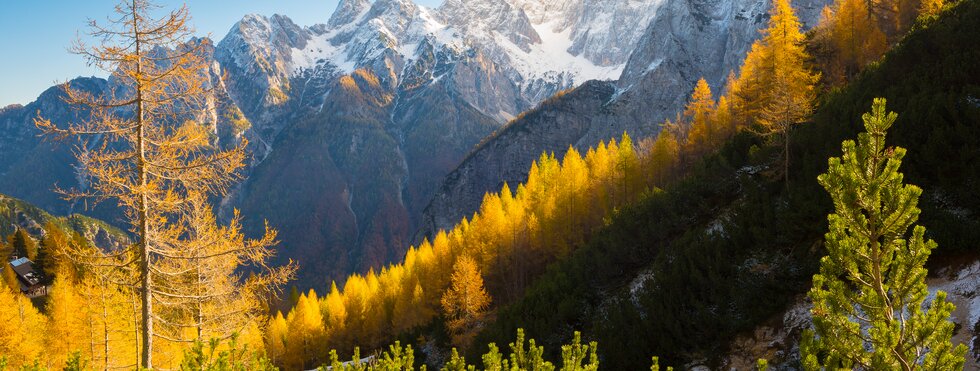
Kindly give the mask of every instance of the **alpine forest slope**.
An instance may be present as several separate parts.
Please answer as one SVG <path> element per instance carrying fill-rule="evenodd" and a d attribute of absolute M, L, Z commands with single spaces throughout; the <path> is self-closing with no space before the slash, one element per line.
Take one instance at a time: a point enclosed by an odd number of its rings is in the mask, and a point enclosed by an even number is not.
<path fill-rule="evenodd" d="M 303 28 L 284 15 L 246 15 L 219 40 L 205 40 L 210 79 L 208 103 L 194 119 L 208 124 L 222 146 L 234 146 L 247 140 L 249 157 L 240 182 L 221 202 L 221 219 L 230 219 L 235 208 L 242 210 L 244 229 L 255 237 L 263 231 L 265 221 L 279 228 L 283 248 L 276 261 L 301 261 L 298 287 L 321 287 L 352 272 L 365 272 L 402 257 L 420 223 L 421 215 L 445 177 L 476 144 L 516 116 L 562 90 L 590 81 L 615 79 L 622 73 L 633 50 L 642 42 L 645 28 L 656 16 L 664 1 L 596 2 L 502 0 L 449 1 L 437 8 L 428 8 L 407 0 L 342 0 L 333 14 L 319 24 Z M 86 204 L 66 202 L 50 191 L 54 183 L 63 188 L 86 187 L 87 180 L 70 157 L 71 147 L 41 142 L 31 121 L 39 113 L 58 125 L 87 117 L 85 111 L 74 111 L 61 99 L 62 89 L 56 86 L 27 106 L 11 106 L 0 111 L 0 123 L 5 129 L 0 147 L 0 190 L 60 213 L 84 211 L 118 224 L 121 212 L 108 202 L 91 211 Z M 71 86 L 99 95 L 112 90 L 119 82 L 94 78 L 72 80 Z"/>
<path fill-rule="evenodd" d="M 98 246 L 112 250 L 119 249 L 131 243 L 128 235 L 104 222 L 76 214 L 68 216 L 55 216 L 23 201 L 0 194 L 0 260 L 3 264 L 0 286 L 0 300 L 3 304 L 0 316 L 0 363 L 13 366 L 28 365 L 41 359 L 42 352 L 46 349 L 50 355 L 43 359 L 65 358 L 69 350 L 64 344 L 80 339 L 46 343 L 45 338 L 59 336 L 48 333 L 47 318 L 37 309 L 46 307 L 55 295 L 61 294 L 78 296 L 84 294 L 78 290 L 66 291 L 51 288 L 60 275 L 60 267 L 64 266 L 67 259 L 64 253 L 66 246 L 88 249 Z M 9 261 L 27 258 L 36 283 L 31 285 L 21 282 Z M 82 327 L 77 323 L 56 323 L 70 331 L 81 331 Z"/>
<path fill-rule="evenodd" d="M 538 333 L 552 351 L 579 327 L 613 346 L 599 349 L 605 364 L 613 369 L 638 369 L 648 364 L 649 353 L 667 354 L 667 363 L 720 365 L 731 341 L 790 304 L 793 296 L 806 288 L 820 250 L 821 217 L 829 209 L 799 173 L 801 165 L 785 168 L 803 158 L 829 156 L 834 151 L 820 146 L 822 141 L 800 141 L 799 132 L 813 137 L 811 130 L 843 131 L 810 121 L 796 129 L 801 117 L 810 117 L 807 103 L 786 111 L 783 100 L 812 99 L 816 74 L 808 73 L 799 44 L 803 35 L 784 32 L 799 27 L 786 2 L 778 3 L 762 40 L 753 46 L 742 69 L 716 103 L 706 81 L 700 79 L 681 118 L 667 124 L 656 140 L 638 146 L 644 150 L 632 155 L 630 137 L 588 150 L 584 156 L 571 147 L 560 162 L 547 152 L 531 165 L 527 183 L 485 195 L 477 213 L 409 252 L 404 263 L 348 279 L 342 290 L 335 286 L 324 298 L 312 291 L 295 297 L 296 308 L 286 315 L 276 314 L 267 337 L 282 350 L 280 359 L 293 367 L 324 362 L 316 350 L 339 346 L 342 352 L 350 352 L 349 336 L 368 339 L 357 344 L 372 344 L 405 322 L 420 326 L 400 338 L 416 342 L 430 364 L 447 362 L 439 344 L 459 346 L 473 355 L 481 353 L 487 341 L 503 343 L 522 325 Z M 766 87 L 800 74 L 800 67 L 809 85 L 783 91 Z M 474 307 L 462 316 L 454 303 L 463 287 L 474 296 Z M 663 191 L 655 188 L 686 172 L 691 175 Z M 786 120 L 785 132 L 765 130 L 776 119 Z M 602 166 L 611 148 L 617 149 L 612 169 Z M 644 250 L 650 241 L 666 245 L 662 250 Z M 772 58 L 789 65 L 770 72 Z M 310 346 L 298 351 L 285 345 L 299 341 Z M 883 63 L 906 54 L 904 44 Z M 306 321 L 318 306 L 323 309 L 315 321 Z M 799 353 L 791 349 L 778 353 L 787 358 Z M 774 364 L 794 364 L 791 359 L 774 359 Z M 720 153 L 700 160 L 726 142 Z M 427 325 L 439 310 L 446 316 Z M 430 308 L 422 312 L 406 312 L 404 308 Z M 386 310 L 367 312 L 363 308 L 380 306 Z M 480 336 L 470 338 L 479 327 L 486 327 Z M 844 93 L 830 93 L 825 99 L 832 100 Z M 535 196 L 542 185 L 551 191 Z M 936 21 L 926 13 L 923 24 Z M 969 225 L 957 232 L 973 233 Z M 546 272 L 542 268 L 557 260 Z M 803 199 L 793 195 L 808 192 Z"/>
<path fill-rule="evenodd" d="M 326 349 L 336 349 L 346 356 L 357 346 L 374 349 L 405 333 L 422 330 L 424 334 L 440 339 L 442 319 L 446 318 L 453 345 L 466 346 L 489 319 L 491 306 L 515 300 L 548 263 L 567 255 L 573 247 L 588 239 L 593 231 L 620 205 L 640 197 L 645 180 L 637 176 L 642 161 L 628 135 L 619 142 L 601 143 L 583 155 L 571 148 L 560 163 L 554 156 L 543 155 L 533 167 L 528 182 L 513 189 L 506 186 L 499 193 L 487 195 L 479 211 L 449 231 L 441 232 L 432 240 L 409 249 L 403 262 L 361 275 L 350 275 L 342 285 L 333 284 L 329 292 L 320 295 L 313 290 L 294 295 L 289 313 L 278 313 L 272 318 L 267 339 L 271 344 L 270 358 L 290 369 L 313 366 L 326 362 Z M 287 346 L 296 343 L 310 344 L 303 347 Z M 444 346 L 438 342 L 430 346 Z"/>
<path fill-rule="evenodd" d="M 484 348 L 471 346 L 478 331 L 493 322 L 498 310 L 535 293 L 526 289 L 554 262 L 578 256 L 577 249 L 596 239 L 596 231 L 604 228 L 626 206 L 639 200 L 667 197 L 660 188 L 695 168 L 701 158 L 717 150 L 741 130 L 758 127 L 760 131 L 775 121 L 784 123 L 777 130 L 788 130 L 809 114 L 817 77 L 807 66 L 800 25 L 787 0 L 775 3 L 762 38 L 754 43 L 738 76 L 730 78 L 728 91 L 716 101 L 706 80 L 700 79 L 683 112 L 674 122 L 668 120 L 656 139 L 648 139 L 636 146 L 629 134 L 581 152 L 569 145 L 560 159 L 547 151 L 530 164 L 527 181 L 512 188 L 506 182 L 499 192 L 485 194 L 476 213 L 409 250 L 403 263 L 390 265 L 376 272 L 351 276 L 340 285 L 334 284 L 325 296 L 312 291 L 292 294 L 293 310 L 275 315 L 266 337 L 276 350 L 270 356 L 288 368 L 309 367 L 326 361 L 324 349 L 334 348 L 347 355 L 356 344 L 375 348 L 400 333 L 423 335 L 428 363 L 441 364 L 447 360 L 436 350 L 451 345 L 472 352 Z M 767 160 L 774 147 L 784 154 L 787 134 L 770 129 L 778 140 L 762 141 L 744 134 L 737 138 L 771 144 L 759 160 Z M 543 103 L 542 108 L 564 104 L 558 111 L 574 111 L 575 106 L 561 99 L 586 90 L 581 88 Z M 669 219 L 679 231 L 687 230 L 690 218 Z M 553 318 L 553 306 L 539 318 L 543 323 Z M 683 206 L 685 211 L 698 210 L 695 203 Z M 547 336 L 561 336 L 562 332 L 548 332 Z M 559 310 L 577 310 L 572 304 Z M 585 84 L 600 89 L 603 84 Z M 305 344 L 300 349 L 287 344 Z M 780 176 L 791 174 L 777 171 Z"/>
<path fill-rule="evenodd" d="M 111 75 L 108 79 L 78 79 L 49 91 L 45 100 L 0 110 L 11 140 L 0 145 L 14 165 L 0 169 L 18 188 L 32 185 L 27 169 L 54 161 L 66 171 L 44 179 L 62 187 L 69 202 L 48 198 L 56 214 L 85 207 L 86 200 L 112 200 L 99 211 L 128 228 L 128 236 L 86 217 L 54 218 L 22 201 L 0 196 L 0 253 L 32 258 L 46 275 L 45 296 L 29 300 L 12 265 L 4 265 L 0 289 L 0 366 L 22 369 L 347 370 L 476 370 L 475 359 L 487 370 L 562 370 L 717 369 L 796 369 L 870 364 L 895 366 L 895 357 L 870 354 L 858 335 L 841 351 L 827 334 L 864 300 L 833 277 L 850 240 L 840 222 L 847 211 L 877 223 L 880 203 L 900 198 L 906 206 L 882 241 L 905 248 L 909 225 L 919 225 L 909 239 L 914 258 L 898 253 L 900 304 L 930 302 L 927 325 L 913 330 L 937 356 L 916 357 L 922 345 L 895 345 L 909 369 L 943 359 L 950 370 L 979 366 L 980 217 L 980 165 L 980 1 L 885 0 L 867 8 L 861 0 L 803 1 L 794 8 L 789 0 L 581 2 L 505 0 L 449 1 L 434 10 L 403 0 L 342 0 L 326 24 L 303 28 L 283 16 L 245 16 L 220 43 L 191 37 L 187 7 L 154 13 L 150 0 L 123 0 L 96 35 L 112 30 L 99 44 L 74 48 Z M 856 136 L 868 175 L 832 178 L 852 156 Z M 873 319 L 867 332 L 878 341 L 903 343 Z M 294 257 L 306 266 L 287 296 L 283 284 L 295 277 Z M 868 19 L 868 38 L 854 37 L 857 19 Z M 885 195 L 846 203 L 838 196 L 852 193 Z M 441 182 L 445 210 L 435 201 L 421 214 Z M 650 22 L 646 29 L 622 30 L 621 22 Z M 840 305 L 825 306 L 827 281 Z M 408 244 L 417 225 L 426 227 L 414 247 Z M 580 82 L 617 73 L 621 80 Z M 872 187 L 883 173 L 890 188 Z"/>
<path fill-rule="evenodd" d="M 889 133 L 888 145 L 905 147 L 908 155 L 903 164 L 906 183 L 922 187 L 920 224 L 929 228 L 927 236 L 939 245 L 928 265 L 930 273 L 955 274 L 963 261 L 974 262 L 980 254 L 976 244 L 980 222 L 976 215 L 980 202 L 974 188 L 980 177 L 977 166 L 980 129 L 980 69 L 975 61 L 980 55 L 976 25 L 980 20 L 980 1 L 963 1 L 949 6 L 938 16 L 924 16 L 894 48 L 843 87 L 822 95 L 811 120 L 792 131 L 789 180 L 784 184 L 772 160 L 781 150 L 748 133 L 739 134 L 715 155 L 709 156 L 685 179 L 622 210 L 584 246 L 553 266 L 529 288 L 524 298 L 498 311 L 496 321 L 477 337 L 476 345 L 505 339 L 519 326 L 549 349 L 569 338 L 572 329 L 581 330 L 599 343 L 603 366 L 612 369 L 640 369 L 647 365 L 652 348 L 670 365 L 725 367 L 737 359 L 769 358 L 771 365 L 800 368 L 797 342 L 810 320 L 782 323 L 810 284 L 824 250 L 822 242 L 832 204 L 815 179 L 826 170 L 827 158 L 840 155 L 840 142 L 861 132 L 860 118 L 875 97 L 884 97 L 899 116 Z M 968 289 L 960 302 L 970 309 L 956 317 L 959 332 L 976 333 L 976 292 Z M 977 367 L 977 344 L 969 334 L 958 339 L 973 348 L 966 367 Z M 755 338 L 764 344 L 757 348 L 734 348 L 733 339 Z M 784 338 L 759 337 L 756 328 L 789 332 Z M 967 274 L 964 284 L 976 288 L 976 276 Z"/>

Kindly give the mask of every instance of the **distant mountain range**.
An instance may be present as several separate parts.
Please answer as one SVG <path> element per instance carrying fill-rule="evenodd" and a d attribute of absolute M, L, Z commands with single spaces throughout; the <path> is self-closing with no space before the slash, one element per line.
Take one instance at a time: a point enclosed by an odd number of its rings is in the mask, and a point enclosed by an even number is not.
<path fill-rule="evenodd" d="M 704 76 L 716 90 L 739 63 L 767 20 L 768 0 L 577 0 L 449 0 L 434 10 L 407 0 L 342 0 L 333 15 L 322 24 L 301 28 L 285 16 L 245 15 L 217 45 L 204 39 L 213 60 L 211 72 L 212 89 L 205 109 L 196 119 L 213 124 L 218 143 L 226 146 L 248 138 L 253 156 L 245 178 L 221 204 L 224 213 L 239 207 L 251 231 L 262 229 L 264 219 L 280 231 L 281 258 L 300 262 L 299 286 L 308 288 L 399 259 L 409 244 L 474 212 L 484 192 L 499 190 L 500 184 L 524 181 L 530 162 L 544 151 L 562 153 L 570 144 L 581 149 L 626 132 L 637 138 L 656 134 L 663 119 L 679 111 L 698 77 Z M 54 186 L 85 186 L 85 176 L 75 168 L 69 145 L 43 142 L 31 121 L 38 113 L 59 123 L 78 118 L 62 100 L 59 88 L 51 88 L 29 105 L 0 108 L 0 190 L 56 213 L 83 212 L 83 205 L 67 203 L 50 190 Z M 799 0 L 794 3 L 806 25 L 813 25 L 826 0 Z M 70 84 L 94 93 L 105 91 L 114 82 L 95 78 L 78 78 Z M 86 212 L 107 220 L 118 220 L 110 204 Z"/>

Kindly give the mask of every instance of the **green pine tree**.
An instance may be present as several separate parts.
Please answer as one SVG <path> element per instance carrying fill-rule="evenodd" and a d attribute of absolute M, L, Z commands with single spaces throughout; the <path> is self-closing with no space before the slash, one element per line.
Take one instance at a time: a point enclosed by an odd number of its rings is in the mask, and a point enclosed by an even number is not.
<path fill-rule="evenodd" d="M 299 291 L 297 286 L 293 285 L 290 289 L 289 300 L 290 307 L 291 307 L 295 308 L 299 301 L 300 295 Z"/>
<path fill-rule="evenodd" d="M 179 370 L 186 371 L 279 371 L 265 356 L 263 352 L 252 351 L 247 345 L 238 345 L 238 333 L 234 333 L 226 343 L 220 339 L 211 339 L 207 344 L 197 340 L 189 349 L 185 349 Z"/>
<path fill-rule="evenodd" d="M 36 259 L 38 251 L 37 245 L 33 239 L 28 234 L 23 228 L 17 228 L 15 232 L 10 236 L 8 237 L 10 245 L 11 245 L 15 254 L 21 257 L 26 257 L 32 261 Z"/>
<path fill-rule="evenodd" d="M 53 278 L 57 272 L 61 257 L 61 253 L 67 244 L 68 238 L 63 231 L 52 222 L 47 222 L 44 227 L 44 234 L 41 240 L 36 259 L 34 262 L 36 268 L 45 273 L 48 279 Z"/>
<path fill-rule="evenodd" d="M 659 357 L 654 356 L 653 358 L 652 356 L 652 364 L 650 370 L 653 371 L 661 371 L 661 368 L 659 364 Z M 665 370 L 668 371 L 673 371 L 673 368 L 668 366 Z"/>
<path fill-rule="evenodd" d="M 561 371 L 597 371 L 599 364 L 597 352 L 597 343 L 593 341 L 588 344 L 582 344 L 580 331 L 574 331 L 572 344 L 562 346 L 562 366 Z"/>
<path fill-rule="evenodd" d="M 822 258 L 820 272 L 814 276 L 810 294 L 815 331 L 805 332 L 801 348 L 804 368 L 808 370 L 855 368 L 875 370 L 957 370 L 963 368 L 966 349 L 963 345 L 953 347 L 951 340 L 954 325 L 948 319 L 955 306 L 946 301 L 946 293 L 939 291 L 926 310 L 922 306 L 928 294 L 924 264 L 937 243 L 925 239 L 925 227 L 914 225 L 920 213 L 917 203 L 922 190 L 916 186 L 903 184 L 903 176 L 898 170 L 906 151 L 902 148 L 885 148 L 886 132 L 896 119 L 898 114 L 886 112 L 884 99 L 875 99 L 871 112 L 862 116 L 867 132 L 859 134 L 857 143 L 851 140 L 843 142 L 843 156 L 829 159 L 829 172 L 818 177 L 819 182 L 831 195 L 836 211 L 828 217 L 830 230 L 825 236 L 829 255 Z"/>

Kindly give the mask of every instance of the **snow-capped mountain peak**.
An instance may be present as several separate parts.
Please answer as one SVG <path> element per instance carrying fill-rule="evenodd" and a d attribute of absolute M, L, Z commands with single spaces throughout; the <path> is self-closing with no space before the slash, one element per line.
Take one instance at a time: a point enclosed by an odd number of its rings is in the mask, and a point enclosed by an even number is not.
<path fill-rule="evenodd" d="M 328 26 L 335 27 L 350 23 L 362 17 L 371 7 L 371 0 L 341 0 L 338 5 L 335 11 L 327 23 Z"/>
<path fill-rule="evenodd" d="M 516 7 L 523 9 L 535 26 L 547 25 L 551 32 L 560 33 L 569 32 L 568 36 L 572 43 L 566 51 L 573 56 L 582 56 L 599 66 L 611 66 L 624 64 L 642 36 L 647 26 L 656 15 L 658 10 L 665 0 L 625 0 L 621 1 L 591 0 L 580 1 L 562 0 L 511 0 Z"/>
<path fill-rule="evenodd" d="M 504 0 L 483 0 L 479 1 L 447 0 L 438 10 L 447 21 L 448 25 L 459 30 L 464 34 L 472 38 L 485 39 L 492 38 L 491 34 L 501 35 L 525 52 L 529 50 L 530 44 L 541 44 L 541 39 L 523 10 Z"/>
<path fill-rule="evenodd" d="M 349 73 L 358 68 L 369 68 L 395 83 L 405 65 L 416 58 L 420 42 L 428 38 L 436 49 L 477 50 L 496 65 L 498 69 L 517 85 L 522 94 L 520 107 L 532 105 L 558 91 L 591 79 L 612 80 L 620 77 L 629 54 L 635 47 L 648 23 L 664 0 L 628 0 L 620 2 L 593 0 L 578 2 L 567 0 L 446 0 L 439 8 L 433 9 L 418 5 L 411 0 L 342 0 L 326 23 L 302 29 L 283 16 L 263 17 L 254 15 L 246 16 L 226 39 L 239 39 L 242 55 L 254 56 L 238 58 L 243 64 L 256 59 L 272 66 L 274 80 L 318 70 L 322 73 Z"/>

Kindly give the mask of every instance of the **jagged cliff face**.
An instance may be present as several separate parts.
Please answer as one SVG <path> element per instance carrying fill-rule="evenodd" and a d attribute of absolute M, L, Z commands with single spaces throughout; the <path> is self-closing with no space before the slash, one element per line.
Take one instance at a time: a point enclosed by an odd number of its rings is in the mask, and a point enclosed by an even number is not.
<path fill-rule="evenodd" d="M 436 10 L 419 6 L 408 0 L 344 0 L 325 24 L 302 29 L 280 14 L 269 17 L 249 15 L 236 24 L 218 46 L 217 59 L 230 75 L 229 88 L 237 102 L 247 114 L 263 121 L 282 121 L 262 116 L 277 111 L 272 107 L 289 105 L 298 80 L 335 79 L 358 68 L 369 68 L 385 82 L 397 87 L 410 66 L 432 52 L 462 55 L 479 63 L 484 72 L 506 80 L 483 86 L 499 93 L 516 85 L 517 93 L 504 92 L 493 99 L 467 96 L 466 100 L 499 121 L 505 121 L 554 93 L 592 79 L 614 79 L 621 73 L 628 56 L 660 1 L 630 1 L 621 5 L 600 2 L 575 4 L 569 1 L 559 7 L 523 0 L 447 1 Z M 301 98 L 323 97 L 327 84 L 319 84 L 317 90 L 305 85 Z M 303 99 L 304 103 L 319 103 L 318 99 Z M 296 111 L 290 105 L 285 111 Z"/>
<path fill-rule="evenodd" d="M 601 20 L 607 14 L 617 26 L 624 20 L 637 18 L 637 13 L 626 9 L 642 10 L 650 18 L 649 26 L 632 36 L 627 32 L 610 33 L 620 37 L 618 45 L 634 45 L 618 80 L 609 84 L 611 90 L 597 89 L 598 85 L 585 85 L 557 99 L 555 103 L 542 105 L 513 123 L 498 136 L 480 146 L 448 176 L 423 214 L 422 226 L 415 239 L 431 236 L 440 229 L 448 229 L 461 218 L 476 211 L 484 193 L 498 191 L 504 182 L 515 183 L 525 181 L 530 164 L 543 152 L 562 154 L 571 145 L 583 151 L 601 141 L 620 137 L 625 131 L 636 139 L 657 134 L 661 122 L 682 109 L 696 81 L 703 76 L 718 92 L 730 71 L 737 71 L 751 43 L 760 37 L 759 30 L 767 25 L 770 0 L 737 0 L 715 1 L 687 0 L 664 0 L 643 2 L 626 1 L 623 7 L 611 7 L 605 2 L 578 2 L 574 3 L 527 1 L 534 5 L 526 8 L 532 19 L 538 14 L 558 13 L 581 14 L 587 21 L 556 26 L 576 30 L 580 26 L 606 22 Z M 830 0 L 797 0 L 793 4 L 806 27 L 816 25 L 820 9 Z M 609 48 L 610 40 L 601 37 L 583 38 L 576 37 L 575 45 L 582 43 L 594 46 L 583 49 L 586 56 L 590 50 Z M 566 107 L 575 107 L 576 116 L 573 120 L 564 115 Z M 597 16 L 589 17 L 589 10 L 597 8 Z"/>

